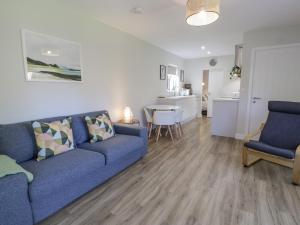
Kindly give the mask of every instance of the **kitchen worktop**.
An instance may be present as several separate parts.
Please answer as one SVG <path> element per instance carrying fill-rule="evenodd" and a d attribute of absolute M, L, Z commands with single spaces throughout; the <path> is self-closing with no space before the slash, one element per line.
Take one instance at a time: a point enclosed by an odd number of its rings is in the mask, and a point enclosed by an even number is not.
<path fill-rule="evenodd" d="M 198 96 L 195 95 L 190 95 L 186 96 L 173 96 L 159 97 L 159 99 L 177 99 L 175 100 L 179 99 L 194 98 Z"/>

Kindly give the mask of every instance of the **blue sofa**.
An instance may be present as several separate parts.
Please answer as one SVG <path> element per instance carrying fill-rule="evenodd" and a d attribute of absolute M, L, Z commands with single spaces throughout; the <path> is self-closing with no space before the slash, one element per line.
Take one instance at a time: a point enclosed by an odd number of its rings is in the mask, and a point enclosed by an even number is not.
<path fill-rule="evenodd" d="M 35 141 L 34 133 L 30 122 L 26 122 L 14 124 L 0 125 L 0 154 L 5 154 L 16 160 L 22 167 L 33 174 L 34 180 L 28 185 L 25 174 L 19 174 L 7 176 L 0 179 L 0 224 L 11 225 L 25 225 L 39 222 L 105 181 L 118 173 L 144 156 L 147 152 L 148 147 L 147 130 L 146 128 L 124 126 L 116 124 L 114 126 L 116 135 L 110 139 L 92 144 L 89 141 L 89 136 L 84 117 L 87 116 L 97 116 L 104 113 L 108 115 L 108 111 L 98 111 L 82 114 L 72 115 L 72 127 L 76 149 L 38 162 L 35 160 L 37 152 Z M 43 122 L 49 122 L 65 118 L 66 117 L 57 117 L 39 120 Z"/>

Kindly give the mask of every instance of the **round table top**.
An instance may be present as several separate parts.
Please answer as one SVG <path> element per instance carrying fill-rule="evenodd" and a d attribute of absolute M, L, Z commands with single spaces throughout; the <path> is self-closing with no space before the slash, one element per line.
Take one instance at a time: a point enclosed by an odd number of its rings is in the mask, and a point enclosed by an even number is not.
<path fill-rule="evenodd" d="M 173 111 L 178 109 L 181 107 L 174 105 L 150 105 L 145 108 L 147 108 L 152 110 L 163 111 Z"/>

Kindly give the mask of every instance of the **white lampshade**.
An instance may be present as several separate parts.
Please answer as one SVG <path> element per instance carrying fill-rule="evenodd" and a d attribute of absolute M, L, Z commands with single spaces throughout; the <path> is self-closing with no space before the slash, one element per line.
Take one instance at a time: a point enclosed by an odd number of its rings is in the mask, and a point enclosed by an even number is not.
<path fill-rule="evenodd" d="M 207 25 L 214 22 L 219 18 L 220 10 L 219 6 L 220 6 L 219 0 L 188 0 L 186 7 L 186 22 L 190 25 L 194 26 L 198 26 Z"/>
<path fill-rule="evenodd" d="M 125 107 L 124 112 L 124 122 L 126 123 L 130 123 L 131 122 L 133 118 L 133 114 L 130 108 L 131 107 L 126 106 L 128 107 Z"/>

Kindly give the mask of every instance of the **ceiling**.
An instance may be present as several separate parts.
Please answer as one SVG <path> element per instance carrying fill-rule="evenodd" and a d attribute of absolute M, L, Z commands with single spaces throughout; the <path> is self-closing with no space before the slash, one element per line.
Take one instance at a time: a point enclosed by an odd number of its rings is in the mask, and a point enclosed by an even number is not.
<path fill-rule="evenodd" d="M 61 2 L 80 11 L 89 15 L 106 24 L 131 34 L 137 37 L 183 58 L 189 58 L 208 57 L 207 51 L 216 56 L 234 54 L 234 45 L 242 43 L 242 36 L 245 31 L 271 26 L 289 25 L 300 23 L 300 0 L 221 0 L 221 14 L 219 20 L 212 24 L 201 27 L 193 27 L 186 24 L 185 19 L 185 8 L 186 0 L 58 0 Z M 143 12 L 140 14 L 135 14 L 130 11 L 135 7 L 141 8 Z M 201 50 L 201 46 L 206 46 L 205 50 Z"/>

